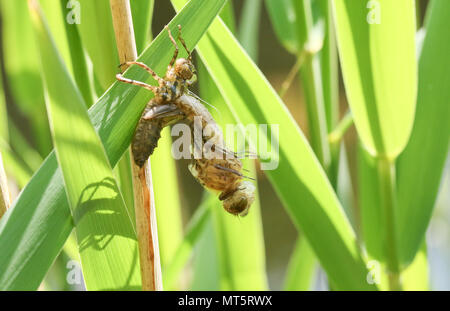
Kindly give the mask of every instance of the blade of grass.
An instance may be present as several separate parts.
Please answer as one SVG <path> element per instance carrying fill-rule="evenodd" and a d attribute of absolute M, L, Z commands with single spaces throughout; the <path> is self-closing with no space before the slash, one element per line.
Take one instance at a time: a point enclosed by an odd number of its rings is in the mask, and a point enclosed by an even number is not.
<path fill-rule="evenodd" d="M 76 232 L 85 283 L 88 290 L 123 289 L 135 289 L 140 287 L 139 276 L 135 254 L 137 250 L 136 235 L 121 194 L 114 179 L 111 168 L 100 140 L 91 124 L 82 98 L 70 77 L 54 44 L 37 1 L 31 0 L 29 2 L 34 27 L 42 60 L 45 85 L 48 93 L 48 111 L 58 162 L 61 168 L 68 200 L 76 227 Z"/>
<path fill-rule="evenodd" d="M 0 221 L 0 267 L 0 289 L 36 289 L 73 228 L 72 220 L 62 184 L 62 177 L 57 165 L 55 154 L 51 153 L 14 203 L 14 207 L 9 210 Z M 116 82 L 89 110 L 91 121 L 98 132 L 112 167 L 118 162 L 130 143 L 135 127 L 143 109 L 152 96 L 149 91 Z M 185 25 L 193 25 L 183 30 L 183 36 L 189 48 L 193 48 L 223 6 L 224 1 L 211 1 L 191 0 L 187 6 L 170 22 L 169 27 L 174 30 L 178 24 Z M 164 73 L 172 56 L 173 49 L 166 33 L 162 33 L 147 47 L 138 60 L 147 64 L 160 75 Z M 136 68 L 131 68 L 126 72 L 127 77 L 142 81 L 152 81 L 145 73 Z"/>
<path fill-rule="evenodd" d="M 156 209 L 158 225 L 158 232 L 161 256 L 161 263 L 163 270 L 171 262 L 179 245 L 183 239 L 183 232 L 181 208 L 181 204 L 178 190 L 179 188 L 175 162 L 171 152 L 172 142 L 170 134 L 170 128 L 165 128 L 161 134 L 161 138 L 158 143 L 158 147 L 153 154 L 151 160 L 152 164 L 152 174 L 154 181 L 154 188 Z"/>
<path fill-rule="evenodd" d="M 321 39 L 314 35 L 313 29 L 314 25 L 311 0 L 295 1 L 294 6 L 297 15 L 298 39 L 298 44 L 303 48 L 298 57 L 300 58 L 304 57 L 303 63 L 300 69 L 300 76 L 304 91 L 307 108 L 309 135 L 309 140 L 313 149 L 323 168 L 328 173 L 331 159 L 329 143 L 327 137 L 328 132 L 325 111 L 324 97 L 322 88 L 323 86 L 321 72 L 320 56 L 318 52 L 322 44 Z"/>
<path fill-rule="evenodd" d="M 69 48 L 70 56 L 70 60 L 71 68 L 73 72 L 74 79 L 80 91 L 87 106 L 88 107 L 92 106 L 93 102 L 93 95 L 91 85 L 91 80 L 88 71 L 87 63 L 79 32 L 75 23 L 72 24 L 65 20 L 64 18 L 68 12 L 66 7 L 69 2 L 66 0 L 60 0 L 62 13 L 63 22 L 67 38 Z"/>
<path fill-rule="evenodd" d="M 399 158 L 397 167 L 398 181 L 398 214 L 399 252 L 401 263 L 405 265 L 412 261 L 423 240 L 432 214 L 439 188 L 440 181 L 449 149 L 450 134 L 450 107 L 449 103 L 450 93 L 450 78 L 448 74 L 450 70 L 450 60 L 448 56 L 450 52 L 450 41 L 442 30 L 450 28 L 450 21 L 447 16 L 450 12 L 450 2 L 439 0 L 431 3 L 426 21 L 426 34 L 420 56 L 419 63 L 419 91 L 418 96 L 416 118 L 410 140 L 405 150 Z"/>
<path fill-rule="evenodd" d="M 287 291 L 307 291 L 311 289 L 314 272 L 316 265 L 316 258 L 312 249 L 308 243 L 306 239 L 299 236 L 295 245 L 293 253 L 291 256 L 287 270 L 285 279 L 283 289 Z"/>
<path fill-rule="evenodd" d="M 150 39 L 151 35 L 151 29 L 153 13 L 154 4 L 154 0 L 134 0 L 130 2 L 132 13 L 133 21 L 133 25 L 136 41 L 136 46 L 138 54 L 142 52 L 145 47 Z"/>
<path fill-rule="evenodd" d="M 115 75 L 118 71 L 119 59 L 116 46 L 110 8 L 108 0 L 98 0 L 94 1 L 88 0 L 79 0 L 81 16 L 80 17 L 80 24 L 77 25 L 83 46 L 85 47 L 93 64 L 95 74 L 102 89 L 105 90 L 115 81 Z"/>
<path fill-rule="evenodd" d="M 329 135 L 336 127 L 339 119 L 339 86 L 338 63 L 337 50 L 334 25 L 331 9 L 330 0 L 320 0 L 319 2 L 325 26 L 323 46 L 319 53 L 320 57 L 320 65 L 321 71 L 324 106 L 327 130 Z M 330 156 L 331 157 L 328 171 L 328 175 L 331 183 L 335 189 L 337 188 L 340 147 L 340 143 L 332 145 L 331 141 L 329 142 Z"/>
<path fill-rule="evenodd" d="M 354 234 L 330 184 L 302 133 L 281 101 L 262 74 L 245 53 L 219 18 L 212 25 L 197 47 L 199 54 L 235 117 L 244 124 L 279 124 L 280 136 L 277 141 L 281 150 L 278 155 L 273 149 L 266 158 L 279 159 L 278 169 L 265 171 L 296 225 L 301 227 L 329 276 L 337 285 L 337 289 L 376 289 L 376 287 L 365 282 L 366 268 L 355 242 Z M 181 0 L 172 0 L 176 8 L 180 9 L 185 2 Z M 226 54 L 222 51 L 221 46 L 227 46 Z"/>
<path fill-rule="evenodd" d="M 358 153 L 358 185 L 359 195 L 358 193 L 359 204 L 361 211 L 362 233 L 365 243 L 367 252 L 370 257 L 383 262 L 385 261 L 385 255 L 383 247 L 383 244 L 386 239 L 386 234 L 382 226 L 382 217 L 380 209 L 380 195 L 377 182 L 376 160 L 365 150 L 363 146 L 359 142 L 357 154 Z"/>
<path fill-rule="evenodd" d="M 216 199 L 213 195 L 208 195 L 197 209 L 187 225 L 185 236 L 175 251 L 171 259 L 169 264 L 167 264 L 167 269 L 163 270 L 163 278 L 166 289 L 170 290 L 177 287 L 175 285 L 181 271 L 192 254 L 195 246 L 203 233 L 207 223 L 211 220 L 211 213 L 210 206 Z"/>
<path fill-rule="evenodd" d="M 334 22 L 330 2 L 330 0 L 319 0 L 322 15 L 325 23 L 325 29 L 323 46 L 320 52 L 321 62 L 322 81 L 323 85 L 325 111 L 328 131 L 330 132 L 337 126 L 339 117 L 339 87 L 338 64 L 338 60 Z"/>

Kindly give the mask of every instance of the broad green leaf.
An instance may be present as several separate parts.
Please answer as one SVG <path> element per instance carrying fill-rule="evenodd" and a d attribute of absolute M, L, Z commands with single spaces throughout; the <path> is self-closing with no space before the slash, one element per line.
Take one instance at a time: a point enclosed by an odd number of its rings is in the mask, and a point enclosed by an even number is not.
<path fill-rule="evenodd" d="M 398 208 L 399 252 L 401 262 L 406 265 L 413 259 L 423 240 L 428 226 L 436 199 L 443 170 L 449 147 L 450 133 L 450 78 L 449 74 L 450 68 L 450 40 L 449 35 L 442 30 L 450 28 L 450 21 L 448 17 L 450 13 L 450 2 L 445 0 L 438 0 L 430 3 L 426 26 L 426 34 L 420 56 L 419 63 L 419 85 L 416 118 L 410 140 L 404 152 L 399 157 L 397 169 L 398 178 L 397 182 Z"/>
<path fill-rule="evenodd" d="M 13 206 L 0 221 L 0 250 L 2 254 L 0 258 L 2 269 L 0 273 L 0 290 L 36 290 L 45 275 L 51 264 L 59 253 L 65 241 L 73 228 L 72 219 L 64 190 L 62 176 L 58 168 L 55 156 L 53 152 L 46 160 L 41 168 L 34 176 L 21 193 Z"/>
<path fill-rule="evenodd" d="M 130 2 L 132 14 L 133 21 L 133 25 L 135 36 L 136 46 L 138 54 L 142 52 L 151 36 L 151 29 L 153 13 L 154 0 L 134 0 Z"/>
<path fill-rule="evenodd" d="M 14 207 L 8 211 L 0 221 L 0 267 L 0 289 L 36 289 L 56 256 L 60 251 L 73 227 L 69 206 L 64 192 L 62 176 L 57 164 L 55 154 L 51 153 L 16 200 Z M 116 82 L 109 89 L 89 111 L 89 116 L 101 139 L 112 167 L 116 164 L 129 145 L 136 125 L 143 109 L 153 95 L 149 91 L 122 83 Z M 208 1 L 193 0 L 168 24 L 174 32 L 177 24 L 193 26 L 183 28 L 183 37 L 190 48 L 194 47 L 224 4 L 224 0 Z M 172 56 L 173 47 L 168 38 L 167 33 L 163 31 L 142 54 L 139 60 L 147 64 L 162 76 Z M 132 67 L 127 72 L 126 76 L 141 81 L 151 81 L 147 74 L 138 68 Z"/>
<path fill-rule="evenodd" d="M 279 154 L 274 148 L 262 156 L 278 161 L 278 168 L 265 171 L 296 225 L 302 229 L 329 277 L 336 285 L 338 289 L 376 289 L 376 287 L 366 283 L 366 268 L 356 243 L 355 235 L 325 174 L 302 133 L 278 96 L 258 69 L 242 49 L 221 20 L 217 19 L 199 43 L 197 49 L 201 58 L 235 117 L 244 124 L 279 124 L 279 135 L 271 143 L 279 143 Z M 172 0 L 178 10 L 186 2 L 181 0 Z M 227 46 L 226 53 L 221 47 Z"/>
<path fill-rule="evenodd" d="M 266 0 L 265 2 L 273 27 L 278 38 L 283 45 L 289 52 L 293 54 L 297 54 L 301 50 L 301 46 L 299 46 L 297 34 L 297 17 L 295 13 L 292 1 L 294 0 Z"/>
<path fill-rule="evenodd" d="M 74 5 L 72 9 L 74 14 L 78 14 L 77 8 L 79 7 L 80 19 L 80 23 L 77 24 L 83 46 L 85 47 L 93 64 L 95 74 L 102 89 L 105 90 L 115 81 L 115 75 L 119 70 L 118 66 L 120 65 L 118 55 L 115 39 L 110 8 L 109 0 L 78 0 Z"/>
<path fill-rule="evenodd" d="M 30 1 L 30 10 L 41 57 L 43 73 L 47 95 L 47 106 L 57 158 L 62 173 L 67 196 L 76 227 L 76 233 L 85 283 L 88 290 L 125 289 L 140 289 L 139 265 L 136 254 L 138 249 L 136 235 L 132 223 L 101 142 L 90 122 L 84 101 L 72 80 L 55 46 L 39 6 L 36 2 Z"/>
<path fill-rule="evenodd" d="M 378 1 L 333 1 L 336 22 L 337 36 L 345 87 L 357 130 L 364 145 L 372 155 L 382 155 L 394 160 L 404 148 L 410 135 L 414 119 L 417 85 L 417 69 L 415 47 L 415 13 L 414 0 L 380 0 Z"/>

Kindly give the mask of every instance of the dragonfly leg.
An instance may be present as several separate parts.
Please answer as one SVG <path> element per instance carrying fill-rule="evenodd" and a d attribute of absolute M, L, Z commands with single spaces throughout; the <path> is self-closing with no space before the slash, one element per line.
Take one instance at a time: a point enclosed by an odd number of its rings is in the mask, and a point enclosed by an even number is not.
<path fill-rule="evenodd" d="M 160 77 L 149 67 L 145 64 L 141 62 L 133 61 L 128 61 L 118 66 L 120 67 L 124 65 L 136 65 L 142 68 L 148 72 L 159 84 L 161 86 L 164 82 L 164 80 Z"/>
<path fill-rule="evenodd" d="M 121 74 L 117 74 L 116 77 L 116 79 L 122 82 L 135 85 L 142 87 L 151 91 L 155 94 L 157 93 L 158 89 L 156 86 L 153 86 L 140 81 L 138 81 L 126 78 Z"/>
<path fill-rule="evenodd" d="M 175 47 L 174 55 L 173 56 L 170 62 L 168 67 L 169 69 L 172 68 L 175 62 L 177 57 L 178 57 L 178 53 L 179 51 L 178 46 L 175 40 L 172 35 L 170 30 L 168 26 L 166 24 L 165 29 L 167 30 L 169 37 L 169 38 Z"/>
<path fill-rule="evenodd" d="M 190 60 L 192 60 L 191 53 L 189 49 L 188 49 L 184 40 L 182 37 L 181 32 L 182 32 L 181 28 L 182 29 L 181 25 L 178 25 L 179 32 L 178 34 L 178 38 L 182 44 L 184 48 L 188 54 L 189 61 Z"/>

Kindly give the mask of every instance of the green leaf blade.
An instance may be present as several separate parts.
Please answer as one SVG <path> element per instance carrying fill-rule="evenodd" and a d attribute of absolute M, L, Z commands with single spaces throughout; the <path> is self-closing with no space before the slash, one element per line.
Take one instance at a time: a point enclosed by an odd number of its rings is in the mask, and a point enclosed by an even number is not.
<path fill-rule="evenodd" d="M 295 54 L 299 52 L 302 47 L 298 45 L 298 40 L 296 28 L 297 23 L 296 16 L 294 12 L 294 8 L 292 0 L 266 0 L 265 3 L 274 29 L 278 38 L 283 45 L 290 53 Z"/>
<path fill-rule="evenodd" d="M 415 13 L 414 2 L 409 0 L 391 1 L 387 0 L 369 2 L 374 6 L 367 8 L 368 3 L 364 1 L 334 1 L 334 10 L 336 19 L 338 43 L 344 80 L 348 98 L 359 136 L 367 149 L 373 155 L 381 155 L 394 159 L 404 148 L 409 138 L 414 118 L 417 87 L 417 70 L 415 48 Z"/>
<path fill-rule="evenodd" d="M 136 236 L 122 196 L 118 188 L 101 142 L 90 122 L 83 99 L 74 84 L 55 46 L 37 2 L 30 2 L 31 13 L 42 62 L 43 74 L 47 92 L 47 106 L 58 163 L 61 169 L 68 199 L 76 227 L 76 231 L 86 288 L 93 290 L 118 289 L 135 289 L 140 287 L 140 278 L 136 252 L 137 248 Z"/>
<path fill-rule="evenodd" d="M 399 157 L 397 170 L 398 178 L 398 214 L 399 244 L 400 260 L 404 266 L 412 261 L 422 242 L 429 223 L 436 199 L 449 148 L 450 138 L 450 106 L 449 102 L 450 94 L 450 60 L 448 56 L 450 52 L 450 41 L 447 34 L 443 35 L 442 30 L 450 28 L 450 21 L 447 16 L 450 12 L 450 2 L 443 0 L 438 0 L 430 4 L 430 13 L 427 19 L 426 33 L 419 62 L 419 87 L 416 118 L 410 141 L 405 150 Z"/>

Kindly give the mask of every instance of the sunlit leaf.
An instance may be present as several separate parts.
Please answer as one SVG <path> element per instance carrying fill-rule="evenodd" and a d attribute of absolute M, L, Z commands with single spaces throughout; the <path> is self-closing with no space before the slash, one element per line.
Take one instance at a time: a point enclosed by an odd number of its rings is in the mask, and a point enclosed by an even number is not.
<path fill-rule="evenodd" d="M 58 162 L 62 172 L 67 197 L 76 228 L 76 233 L 85 283 L 88 290 L 123 289 L 140 289 L 140 278 L 136 234 L 132 226 L 133 221 L 128 213 L 123 199 L 113 175 L 109 162 L 99 138 L 89 119 L 85 104 L 59 55 L 52 39 L 41 11 L 36 1 L 30 1 L 30 10 L 41 57 L 43 73 L 47 95 L 47 108 Z"/>
<path fill-rule="evenodd" d="M 0 267 L 0 289 L 36 289 L 56 256 L 60 251 L 73 227 L 69 206 L 64 192 L 62 175 L 57 165 L 55 154 L 52 152 L 16 201 L 13 208 L 4 215 L 0 222 Z M 112 167 L 116 164 L 129 145 L 136 125 L 143 109 L 153 95 L 146 90 L 116 82 L 108 90 L 89 111 L 89 116 L 101 139 Z M 168 24 L 175 32 L 177 24 L 186 25 L 192 23 L 193 27 L 185 27 L 182 34 L 191 49 L 201 37 L 224 4 L 223 0 L 211 1 L 193 0 Z M 139 59 L 147 64 L 162 76 L 172 56 L 173 48 L 166 32 L 162 32 L 142 54 Z M 126 76 L 142 81 L 151 81 L 147 74 L 134 66 L 127 71 Z"/>

